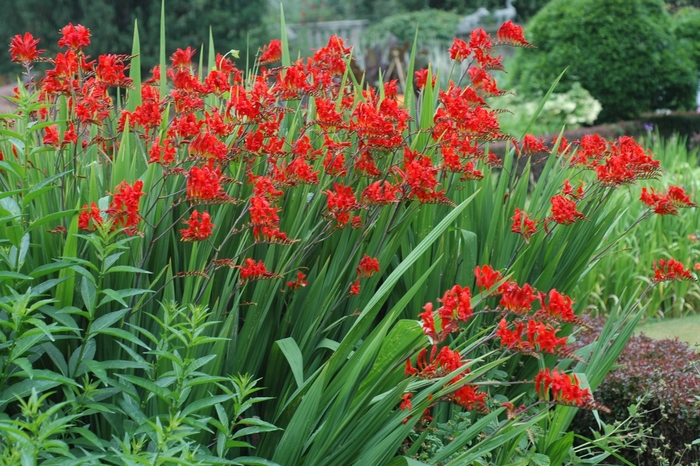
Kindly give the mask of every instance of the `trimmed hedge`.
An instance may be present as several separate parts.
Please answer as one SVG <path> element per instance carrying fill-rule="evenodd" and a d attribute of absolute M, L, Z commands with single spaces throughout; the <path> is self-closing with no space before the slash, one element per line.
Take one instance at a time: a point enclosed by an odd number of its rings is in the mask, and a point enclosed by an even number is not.
<path fill-rule="evenodd" d="M 681 51 L 678 42 L 673 35 L 671 20 L 662 0 L 553 0 L 535 15 L 526 28 L 527 38 L 540 50 L 526 50 L 518 52 L 512 68 L 514 84 L 523 93 L 545 93 L 559 74 L 568 67 L 557 91 L 566 90 L 577 81 L 604 105 L 598 123 L 637 118 L 643 112 L 659 108 L 688 109 L 694 106 L 697 83 L 695 68 L 687 53 Z"/>

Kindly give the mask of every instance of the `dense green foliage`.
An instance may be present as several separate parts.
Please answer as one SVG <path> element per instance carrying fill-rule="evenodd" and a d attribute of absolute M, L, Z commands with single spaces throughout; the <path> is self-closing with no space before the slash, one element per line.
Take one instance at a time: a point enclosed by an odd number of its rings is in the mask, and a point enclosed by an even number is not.
<path fill-rule="evenodd" d="M 105 53 L 130 54 L 135 19 L 139 20 L 139 32 L 142 40 L 141 63 L 144 69 L 149 69 L 158 63 L 158 51 L 161 10 L 161 0 L 3 0 L 0 18 L 0 37 L 3 44 L 16 34 L 32 31 L 41 40 L 40 47 L 54 54 L 58 49 L 56 43 L 61 28 L 70 22 L 90 28 L 92 35 L 91 55 L 95 57 Z M 250 44 L 252 55 L 262 43 L 261 37 L 266 35 L 262 27 L 263 16 L 268 4 L 261 0 L 167 0 L 165 14 L 167 41 L 170 50 L 191 46 L 199 50 L 200 46 L 209 42 L 210 27 L 215 42 L 220 50 L 239 49 L 244 57 L 246 48 Z M 10 64 L 7 52 L 3 50 L 0 62 L 0 75 L 18 71 L 17 67 Z M 250 42 L 247 34 L 251 34 Z"/>
<path fill-rule="evenodd" d="M 554 0 L 539 12 L 527 26 L 528 39 L 538 47 L 539 51 L 525 50 L 516 57 L 512 72 L 515 85 L 524 93 L 544 92 L 564 69 L 568 68 L 560 84 L 565 90 L 578 80 L 604 107 L 597 121 L 604 122 L 636 117 L 642 112 L 659 108 L 686 108 L 693 105 L 697 83 L 695 67 L 686 54 L 679 51 L 679 46 L 671 31 L 671 17 L 665 12 L 662 0 Z"/>

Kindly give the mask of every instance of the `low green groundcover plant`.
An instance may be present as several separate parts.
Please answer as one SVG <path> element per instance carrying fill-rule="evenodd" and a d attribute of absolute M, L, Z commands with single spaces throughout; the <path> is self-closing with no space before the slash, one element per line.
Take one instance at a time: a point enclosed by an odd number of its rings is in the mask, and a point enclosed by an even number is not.
<path fill-rule="evenodd" d="M 58 55 L 45 58 L 30 32 L 12 38 L 10 53 L 31 78 L 16 90 L 14 113 L 0 115 L 0 287 L 0 457 L 5 464 L 160 464 L 357 465 L 558 463 L 578 457 L 569 426 L 578 408 L 607 410 L 591 396 L 611 368 L 641 315 L 638 300 L 613 309 L 597 341 L 573 352 L 568 343 L 582 305 L 568 296 L 599 254 L 620 240 L 609 234 L 621 211 L 610 195 L 617 189 L 660 174 L 661 168 L 650 152 L 628 137 L 609 142 L 595 136 L 570 144 L 561 138 L 552 150 L 530 135 L 506 136 L 485 99 L 502 93 L 489 71 L 503 67 L 491 50 L 496 43 L 530 47 L 519 28 L 508 21 L 493 38 L 480 29 L 452 45 L 451 85 L 443 91 L 434 87 L 431 70 L 417 71 L 416 96 L 411 82 L 401 101 L 396 81 L 365 90 L 347 70 L 351 52 L 336 36 L 308 59 L 291 62 L 285 38 L 266 45 L 249 71 L 236 68 L 234 51 L 219 56 L 210 42 L 207 58 L 190 48 L 175 50 L 168 66 L 162 38 L 160 64 L 146 81 L 140 75 L 138 29 L 131 56 L 87 56 L 91 33 L 85 26 L 68 24 L 61 32 Z M 645 213 L 672 214 L 695 205 L 682 189 L 672 186 L 662 191 L 644 191 Z M 658 260 L 648 290 L 662 282 L 695 279 L 680 261 Z M 516 177 L 515 158 L 551 151 L 537 186 L 529 184 L 529 165 Z M 512 140 L 514 147 L 502 161 L 487 150 L 489 141 Z M 31 80 L 32 64 L 41 60 L 50 65 L 42 80 Z M 464 428 L 456 436 L 435 427 L 458 419 Z"/>

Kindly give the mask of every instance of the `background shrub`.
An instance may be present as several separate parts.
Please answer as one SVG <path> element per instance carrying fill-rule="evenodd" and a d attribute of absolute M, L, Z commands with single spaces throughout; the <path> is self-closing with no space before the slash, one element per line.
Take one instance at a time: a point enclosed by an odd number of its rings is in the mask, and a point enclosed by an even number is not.
<path fill-rule="evenodd" d="M 685 53 L 679 53 L 678 45 L 671 31 L 671 20 L 661 0 L 554 0 L 545 6 L 532 20 L 527 28 L 530 39 L 540 50 L 536 52 L 528 50 L 519 53 L 513 65 L 514 84 L 524 92 L 545 92 L 564 69 L 568 67 L 557 92 L 568 90 L 578 80 L 603 106 L 598 122 L 633 118 L 645 111 L 658 108 L 685 108 L 693 105 L 697 82 L 694 66 Z"/>
<path fill-rule="evenodd" d="M 642 334 L 630 339 L 617 362 L 619 367 L 608 374 L 595 393 L 596 398 L 612 409 L 611 415 L 600 414 L 605 423 L 628 418 L 628 407 L 636 404 L 639 398 L 647 397 L 642 406 L 643 415 L 640 428 L 650 428 L 651 432 L 637 449 L 619 452 L 623 457 L 637 465 L 658 465 L 658 453 L 667 458 L 673 458 L 676 452 L 682 452 L 683 461 L 698 461 L 700 454 L 698 446 L 686 447 L 697 438 L 700 425 L 700 355 L 686 343 L 671 339 L 654 340 Z M 590 429 L 597 430 L 597 424 L 592 414 L 580 411 L 574 425 L 583 436 L 590 437 Z M 585 344 L 596 335 L 596 330 L 580 336 L 580 340 Z"/>
<path fill-rule="evenodd" d="M 371 43 L 378 40 L 383 40 L 389 33 L 395 36 L 401 41 L 413 42 L 416 32 L 416 28 L 420 28 L 418 32 L 420 41 L 438 41 L 450 44 L 454 37 L 457 25 L 461 19 L 461 15 L 455 13 L 433 9 L 427 9 L 419 11 L 409 12 L 391 15 L 372 25 L 365 34 L 365 39 Z"/>

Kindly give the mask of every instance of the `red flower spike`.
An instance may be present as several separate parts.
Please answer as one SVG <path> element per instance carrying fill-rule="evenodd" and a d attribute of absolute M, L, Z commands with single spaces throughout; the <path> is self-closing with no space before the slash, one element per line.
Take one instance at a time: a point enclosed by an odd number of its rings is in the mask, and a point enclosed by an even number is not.
<path fill-rule="evenodd" d="M 185 50 L 179 48 L 171 55 L 170 59 L 172 63 L 172 67 L 178 69 L 189 69 L 192 63 L 192 60 L 197 51 L 188 46 Z"/>
<path fill-rule="evenodd" d="M 236 266 L 236 268 L 240 268 L 240 276 L 241 282 L 245 282 L 255 280 L 260 280 L 276 278 L 280 278 L 280 275 L 271 272 L 267 270 L 262 260 L 261 260 L 256 263 L 254 259 L 250 258 L 246 258 L 244 261 L 244 265 L 240 266 Z"/>
<path fill-rule="evenodd" d="M 198 211 L 194 210 L 188 220 L 184 222 L 189 227 L 186 229 L 180 229 L 181 237 L 181 241 L 187 242 L 204 241 L 212 235 L 212 230 L 215 226 L 210 219 L 210 214 L 206 211 L 200 214 Z"/>
<path fill-rule="evenodd" d="M 485 400 L 488 393 L 477 392 L 477 388 L 471 385 L 464 385 L 451 394 L 450 398 L 452 402 L 470 411 L 474 411 L 483 414 L 488 414 L 490 410 L 486 407 Z"/>
<path fill-rule="evenodd" d="M 34 38 L 32 34 L 28 32 L 26 32 L 23 37 L 20 33 L 11 39 L 9 51 L 11 55 L 11 61 L 23 64 L 25 66 L 38 59 L 41 54 L 45 52 L 45 50 L 37 50 L 36 46 L 37 46 L 40 40 Z"/>
<path fill-rule="evenodd" d="M 495 270 L 489 265 L 485 265 L 482 267 L 477 266 L 474 272 L 476 280 L 476 284 L 478 288 L 482 291 L 488 291 L 498 282 L 503 278 L 499 270 Z"/>
<path fill-rule="evenodd" d="M 297 276 L 296 281 L 290 281 L 286 282 L 287 287 L 291 290 L 293 291 L 298 289 L 302 287 L 306 287 L 308 285 L 308 281 L 306 279 L 305 280 L 306 276 L 305 274 L 301 272 L 297 272 Z"/>
<path fill-rule="evenodd" d="M 270 43 L 264 46 L 261 51 L 261 55 L 258 62 L 262 65 L 273 63 L 281 59 L 282 51 L 282 45 L 281 41 L 277 39 L 273 39 Z"/>
<path fill-rule="evenodd" d="M 78 227 L 83 230 L 90 231 L 94 231 L 99 226 L 103 224 L 103 220 L 99 209 L 95 202 L 92 202 L 89 208 L 85 203 L 79 215 Z"/>
<path fill-rule="evenodd" d="M 544 138 L 540 138 L 538 139 L 534 136 L 530 134 L 526 134 L 523 138 L 520 148 L 516 145 L 519 155 L 526 155 L 526 156 L 544 153 L 548 153 L 550 149 L 544 145 Z"/>
<path fill-rule="evenodd" d="M 599 409 L 609 413 L 609 409 L 595 402 L 589 389 L 582 389 L 576 376 L 563 373 L 557 369 L 551 371 L 547 368 L 540 371 L 534 379 L 535 388 L 540 398 L 559 404 L 571 406 L 575 406 L 586 409 Z"/>
<path fill-rule="evenodd" d="M 208 200 L 225 198 L 226 196 L 221 186 L 222 175 L 219 168 L 214 168 L 211 162 L 201 168 L 194 166 L 190 169 L 187 179 L 187 198 L 191 200 L 196 199 Z"/>
<path fill-rule="evenodd" d="M 658 262 L 654 262 L 653 266 L 654 270 L 654 274 L 653 281 L 658 283 L 664 281 L 697 281 L 697 279 L 691 275 L 690 270 L 685 268 L 682 263 L 673 259 L 665 260 L 660 258 Z"/>
<path fill-rule="evenodd" d="M 360 292 L 360 284 L 359 280 L 355 280 L 352 284 L 349 291 L 349 295 L 358 295 Z"/>
<path fill-rule="evenodd" d="M 171 139 L 166 139 L 162 146 L 160 137 L 157 137 L 149 150 L 149 163 L 158 163 L 164 165 L 171 165 L 175 160 L 175 156 L 177 152 L 177 148 L 173 145 Z"/>
<path fill-rule="evenodd" d="M 70 22 L 68 25 L 61 29 L 62 38 L 58 42 L 58 47 L 67 47 L 74 51 L 78 51 L 86 47 L 90 44 L 90 39 L 91 35 L 89 29 L 79 24 L 75 26 Z"/>
<path fill-rule="evenodd" d="M 129 235 L 133 235 L 136 231 L 135 227 L 140 222 L 139 207 L 139 199 L 146 194 L 142 191 L 143 185 L 143 181 L 137 180 L 133 185 L 129 185 L 126 181 L 122 181 L 115 189 L 112 202 L 106 211 L 115 227 L 120 228 L 126 228 L 125 232 Z"/>
<path fill-rule="evenodd" d="M 435 327 L 433 312 L 433 303 L 428 303 L 423 307 L 424 311 L 417 316 L 421 319 L 421 326 L 425 335 L 429 338 L 430 342 L 434 344 L 438 339 L 437 333 Z"/>
<path fill-rule="evenodd" d="M 554 320 L 571 323 L 577 323 L 577 318 L 572 307 L 573 302 L 571 298 L 556 291 L 556 289 L 551 289 L 548 296 L 541 292 L 538 294 L 538 298 L 541 308 L 536 314 L 536 316 L 543 315 Z M 548 301 L 544 300 L 548 297 Z"/>
<path fill-rule="evenodd" d="M 44 133 L 43 144 L 52 146 L 57 147 L 59 146 L 59 135 L 57 125 L 52 125 L 44 128 Z"/>
<path fill-rule="evenodd" d="M 364 254 L 356 270 L 357 278 L 367 278 L 372 276 L 376 273 L 380 273 L 380 267 L 377 258 L 373 258 L 365 254 Z"/>
<path fill-rule="evenodd" d="M 646 150 L 631 137 L 621 137 L 610 146 L 601 160 L 602 164 L 598 165 L 598 161 L 594 160 L 590 166 L 595 169 L 599 182 L 604 186 L 617 186 L 631 183 L 637 180 L 656 178 L 661 171 L 659 160 L 653 160 L 650 151 Z"/>
<path fill-rule="evenodd" d="M 522 322 L 517 322 L 515 330 L 510 330 L 508 327 L 508 323 L 506 319 L 502 318 L 498 326 L 495 336 L 501 340 L 501 345 L 508 348 L 514 348 L 521 344 L 523 331 L 525 326 Z"/>
<path fill-rule="evenodd" d="M 579 186 L 575 192 L 573 188 L 568 179 L 566 179 L 563 186 L 562 190 L 562 194 L 570 197 L 576 200 L 580 200 L 583 199 L 585 193 L 584 189 L 584 185 L 582 182 Z"/>
<path fill-rule="evenodd" d="M 511 226 L 511 232 L 516 233 L 522 236 L 526 243 L 528 243 L 531 236 L 537 232 L 537 224 L 536 220 L 531 219 L 527 213 L 516 207 L 514 216 L 511 219 L 513 222 Z"/>
<path fill-rule="evenodd" d="M 423 89 L 426 85 L 429 71 L 427 68 L 415 72 L 416 84 L 416 89 Z M 434 87 L 436 83 L 436 79 L 437 77 L 433 75 L 431 81 L 431 86 Z"/>
<path fill-rule="evenodd" d="M 472 53 L 468 46 L 466 42 L 460 39 L 455 38 L 452 45 L 449 50 L 450 56 L 451 59 L 458 62 L 461 62 L 467 58 Z"/>
<path fill-rule="evenodd" d="M 686 194 L 682 187 L 670 186 L 665 194 L 657 194 L 653 188 L 643 188 L 639 199 L 658 215 L 678 215 L 678 208 L 682 208 L 697 207 Z"/>
<path fill-rule="evenodd" d="M 557 223 L 566 225 L 574 223 L 585 218 L 584 214 L 576 210 L 576 202 L 572 200 L 567 199 L 561 195 L 551 197 L 552 209 L 552 215 L 550 218 Z"/>
<path fill-rule="evenodd" d="M 442 321 L 442 339 L 444 339 L 448 334 L 459 330 L 458 322 L 467 322 L 474 312 L 471 306 L 471 293 L 469 287 L 463 287 L 456 285 L 445 292 L 442 298 L 437 300 L 443 304 L 437 311 Z"/>
<path fill-rule="evenodd" d="M 537 48 L 528 42 L 524 37 L 522 27 L 515 24 L 510 20 L 502 24 L 499 28 L 496 35 L 499 45 L 508 45 L 527 48 Z"/>
<path fill-rule="evenodd" d="M 536 300 L 535 291 L 529 284 L 525 284 L 521 289 L 514 281 L 507 281 L 498 287 L 498 293 L 501 294 L 501 299 L 499 305 L 503 307 L 506 310 L 518 314 L 524 314 L 530 312 L 532 309 L 532 302 Z"/>
<path fill-rule="evenodd" d="M 402 402 L 400 406 L 401 411 L 402 410 L 409 410 L 409 411 L 413 409 L 411 403 L 411 399 L 413 395 L 411 393 L 407 393 L 407 394 L 402 395 Z"/>

